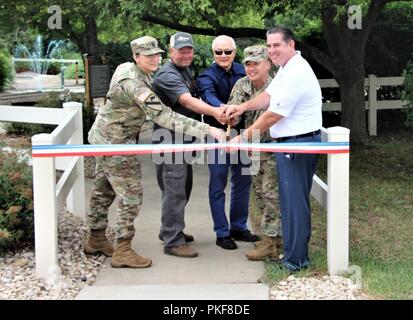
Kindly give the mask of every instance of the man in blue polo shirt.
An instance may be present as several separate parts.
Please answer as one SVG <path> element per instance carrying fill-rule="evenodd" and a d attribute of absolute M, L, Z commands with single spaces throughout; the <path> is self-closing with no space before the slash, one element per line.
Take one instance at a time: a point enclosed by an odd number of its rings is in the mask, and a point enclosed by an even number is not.
<path fill-rule="evenodd" d="M 247 225 L 249 202 L 249 195 L 251 183 L 251 176 L 242 172 L 246 165 L 241 163 L 239 154 L 232 155 L 213 150 L 208 153 L 208 164 L 210 173 L 209 190 L 209 201 L 214 224 L 214 230 L 217 236 L 216 244 L 224 249 L 232 250 L 238 248 L 234 240 L 253 242 L 260 240 L 248 230 Z M 246 75 L 244 66 L 234 61 L 236 53 L 236 45 L 234 40 L 230 37 L 222 35 L 215 38 L 212 44 L 214 63 L 200 75 L 197 82 L 200 90 L 202 100 L 215 107 L 219 107 L 227 103 L 232 89 L 237 81 Z M 231 170 L 231 189 L 230 222 L 228 223 L 225 211 L 225 191 L 229 170 Z M 219 124 L 214 118 L 204 116 L 204 122 L 225 129 L 226 125 Z M 237 132 L 244 127 L 244 119 L 242 119 L 234 128 Z"/>

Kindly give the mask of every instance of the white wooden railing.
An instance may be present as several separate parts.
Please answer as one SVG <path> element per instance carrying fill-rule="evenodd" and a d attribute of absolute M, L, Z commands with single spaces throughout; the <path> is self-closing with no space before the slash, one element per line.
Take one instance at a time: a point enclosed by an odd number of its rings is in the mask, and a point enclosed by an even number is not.
<path fill-rule="evenodd" d="M 59 272 L 58 263 L 57 230 L 57 212 L 65 200 L 68 211 L 82 217 L 86 216 L 84 172 L 83 157 L 46 158 L 37 157 L 33 159 L 33 180 L 35 235 L 36 265 L 36 273 L 38 277 L 47 279 L 55 276 L 54 272 Z M 311 194 L 327 212 L 327 256 L 329 273 L 335 275 L 348 271 L 349 251 L 349 154 L 329 154 L 327 165 L 327 183 L 323 182 L 318 176 L 314 176 Z M 82 144 L 82 104 L 71 102 L 65 103 L 63 109 L 0 106 L 0 121 L 57 124 L 57 128 L 50 134 L 40 134 L 32 137 L 32 145 L 71 144 Z M 337 142 L 349 142 L 349 130 L 342 127 L 322 128 L 322 141 Z M 56 169 L 65 171 L 60 179 L 56 184 Z"/>
<path fill-rule="evenodd" d="M 399 100 L 387 100 L 377 101 L 377 90 L 383 86 L 401 86 L 404 81 L 404 77 L 387 77 L 379 78 L 374 75 L 370 75 L 365 80 L 365 88 L 368 88 L 368 99 L 365 103 L 365 107 L 368 111 L 368 131 L 371 136 L 377 136 L 377 110 L 394 109 L 402 109 L 407 102 Z M 341 111 L 341 102 L 332 102 L 330 103 L 323 103 L 323 111 Z M 319 81 L 321 88 L 338 88 L 337 82 L 333 79 L 319 79 Z"/>
<path fill-rule="evenodd" d="M 323 208 L 327 210 L 327 258 L 328 270 L 331 275 L 338 275 L 347 272 L 349 267 L 349 153 L 343 154 L 327 154 L 327 184 L 316 175 L 313 178 L 313 184 L 311 194 Z M 335 142 L 349 142 L 350 129 L 342 127 L 332 127 L 327 129 L 322 128 L 322 141 Z"/>
<path fill-rule="evenodd" d="M 45 158 L 36 157 L 32 159 L 33 171 L 34 222 L 35 232 L 36 275 L 42 279 L 54 278 L 59 271 L 58 260 L 57 215 L 59 210 L 66 200 L 67 211 L 84 218 L 86 214 L 85 197 L 85 186 L 83 157 Z M 51 124 L 58 125 L 51 134 L 42 133 L 32 137 L 32 145 L 71 144 L 83 144 L 82 104 L 74 102 L 63 103 L 63 109 L 47 108 L 0 106 L 0 121 Z M 64 170 L 63 174 L 56 184 L 56 170 Z"/>

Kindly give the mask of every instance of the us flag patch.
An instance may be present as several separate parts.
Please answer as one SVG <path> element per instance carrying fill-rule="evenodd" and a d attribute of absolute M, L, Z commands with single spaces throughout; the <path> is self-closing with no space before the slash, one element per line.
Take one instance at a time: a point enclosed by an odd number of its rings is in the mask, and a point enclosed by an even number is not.
<path fill-rule="evenodd" d="M 138 96 L 138 100 L 144 102 L 147 100 L 152 93 L 151 90 L 144 88 Z"/>

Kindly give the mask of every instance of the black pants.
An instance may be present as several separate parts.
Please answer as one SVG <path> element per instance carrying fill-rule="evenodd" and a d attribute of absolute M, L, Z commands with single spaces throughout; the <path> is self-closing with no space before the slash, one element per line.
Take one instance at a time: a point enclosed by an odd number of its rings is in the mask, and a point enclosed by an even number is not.
<path fill-rule="evenodd" d="M 165 163 L 156 165 L 156 172 L 158 184 L 162 192 L 161 215 L 161 223 L 160 234 L 164 240 L 164 246 L 167 247 L 178 246 L 186 243 L 183 234 L 185 226 L 184 216 L 185 212 L 185 207 L 189 200 L 193 183 L 193 175 L 192 166 L 184 163 L 182 164 L 163 164 Z"/>

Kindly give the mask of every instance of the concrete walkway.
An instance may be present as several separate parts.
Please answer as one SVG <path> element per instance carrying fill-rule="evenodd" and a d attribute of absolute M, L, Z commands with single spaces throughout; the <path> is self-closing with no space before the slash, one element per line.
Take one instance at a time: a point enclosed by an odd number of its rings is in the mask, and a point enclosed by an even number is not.
<path fill-rule="evenodd" d="M 149 156 L 141 156 L 144 193 L 144 201 L 139 217 L 135 220 L 136 233 L 132 246 L 139 254 L 149 257 L 154 261 L 152 267 L 145 269 L 111 268 L 109 258 L 105 262 L 105 267 L 101 269 L 96 281 L 92 286 L 86 287 L 78 295 L 77 299 L 145 299 L 150 300 L 177 299 L 181 300 L 192 299 L 196 300 L 225 299 L 245 299 L 266 300 L 269 296 L 269 287 L 258 283 L 259 279 L 265 275 L 264 263 L 260 262 L 252 262 L 247 260 L 245 256 L 246 251 L 253 247 L 252 243 L 237 242 L 238 250 L 224 250 L 216 245 L 208 199 L 208 169 L 206 165 L 194 165 L 194 185 L 189 203 L 186 212 L 186 227 L 185 232 L 194 235 L 195 239 L 192 245 L 198 252 L 199 256 L 195 258 L 180 258 L 163 254 L 163 245 L 158 238 L 160 223 L 160 191 L 155 179 L 155 167 Z M 141 143 L 150 143 L 150 131 L 141 136 Z M 87 180 L 87 195 L 89 198 L 92 180 Z M 110 224 L 113 225 L 115 218 L 113 205 L 111 211 Z"/>
<path fill-rule="evenodd" d="M 10 104 L 19 105 L 25 103 L 33 103 L 33 104 L 46 96 L 51 92 L 62 92 L 66 90 L 75 93 L 85 93 L 84 80 L 80 79 L 77 85 L 75 79 L 64 79 L 64 86 L 61 85 L 61 79 L 59 75 L 54 75 L 38 74 L 29 71 L 17 73 L 14 80 L 5 92 L 0 93 L 0 105 L 12 105 Z"/>

